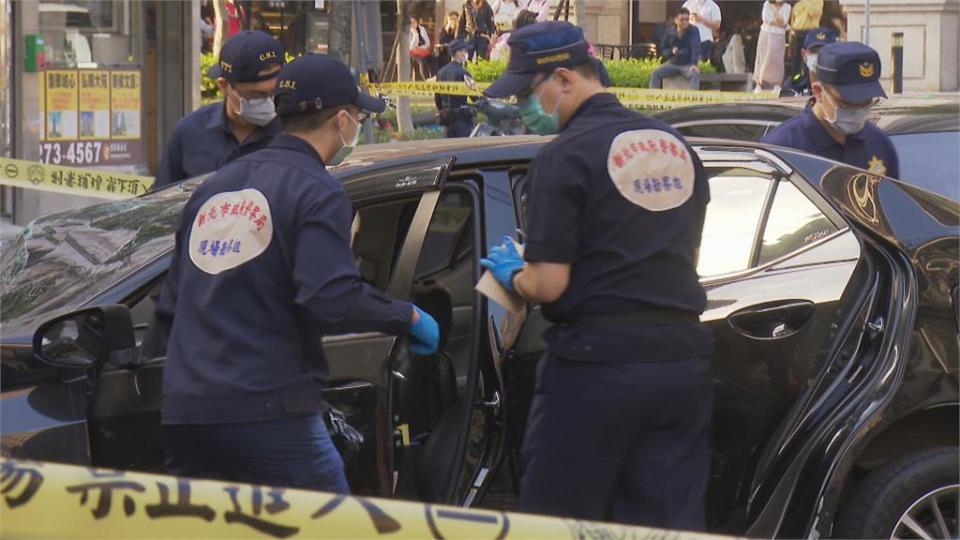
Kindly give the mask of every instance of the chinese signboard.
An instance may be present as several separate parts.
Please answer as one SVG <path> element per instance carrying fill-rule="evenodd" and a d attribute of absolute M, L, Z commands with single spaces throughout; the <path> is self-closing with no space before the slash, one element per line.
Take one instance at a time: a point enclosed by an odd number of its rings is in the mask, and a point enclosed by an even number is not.
<path fill-rule="evenodd" d="M 143 146 L 141 125 L 142 111 L 142 73 L 137 67 L 119 69 L 52 69 L 45 71 L 41 88 L 44 123 L 41 131 L 40 158 L 46 164 L 75 166 L 118 166 L 143 164 Z"/>

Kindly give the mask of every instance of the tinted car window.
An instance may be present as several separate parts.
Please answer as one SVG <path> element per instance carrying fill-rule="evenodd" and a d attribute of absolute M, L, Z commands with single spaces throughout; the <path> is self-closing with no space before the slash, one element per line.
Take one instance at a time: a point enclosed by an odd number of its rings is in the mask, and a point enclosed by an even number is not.
<path fill-rule="evenodd" d="M 707 207 L 697 272 L 703 277 L 739 271 L 749 268 L 752 251 L 768 191 L 771 185 L 771 179 L 756 172 L 740 169 L 730 169 L 722 171 L 709 171 L 711 199 Z"/>
<path fill-rule="evenodd" d="M 960 184 L 957 179 L 957 153 L 960 148 L 960 131 L 945 131 L 941 132 L 917 133 L 894 135 L 891 138 L 896 149 L 900 164 L 901 179 L 908 183 L 949 198 L 955 201 L 960 200 Z"/>
<path fill-rule="evenodd" d="M 416 279 L 423 279 L 453 266 L 460 259 L 472 250 L 472 219 L 472 201 L 467 191 L 453 191 L 444 193 L 439 200 L 427 233 L 416 270 Z"/>
<path fill-rule="evenodd" d="M 677 128 L 685 137 L 695 137 L 729 139 L 741 141 L 758 141 L 774 125 L 771 123 L 764 123 L 760 125 L 754 124 L 738 124 L 730 122 L 724 122 L 722 123 L 708 123 L 682 126 Z"/>
<path fill-rule="evenodd" d="M 762 240 L 758 263 L 762 265 L 828 236 L 837 230 L 827 217 L 789 181 L 781 181 L 778 186 L 767 221 Z"/>
<path fill-rule="evenodd" d="M 357 210 L 352 227 L 352 246 L 357 266 L 362 279 L 366 282 L 382 290 L 387 290 L 394 265 L 399 255 L 419 202 L 419 197 L 361 207 Z"/>

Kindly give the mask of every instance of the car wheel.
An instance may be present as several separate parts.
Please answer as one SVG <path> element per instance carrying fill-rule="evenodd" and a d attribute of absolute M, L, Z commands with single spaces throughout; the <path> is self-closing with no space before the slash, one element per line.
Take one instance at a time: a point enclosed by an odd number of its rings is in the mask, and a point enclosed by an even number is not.
<path fill-rule="evenodd" d="M 833 536 L 837 538 L 943 539 L 960 538 L 960 448 L 937 448 L 911 454 L 888 464 L 869 474 L 856 488 L 841 513 L 838 527 Z"/>

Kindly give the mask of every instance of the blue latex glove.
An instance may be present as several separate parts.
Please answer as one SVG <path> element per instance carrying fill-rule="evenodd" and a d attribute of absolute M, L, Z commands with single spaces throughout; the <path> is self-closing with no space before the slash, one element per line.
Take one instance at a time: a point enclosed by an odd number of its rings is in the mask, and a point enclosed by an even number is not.
<path fill-rule="evenodd" d="M 431 355 L 437 352 L 439 344 L 439 328 L 435 319 L 427 313 L 418 307 L 414 306 L 419 318 L 412 325 L 410 331 L 411 343 L 409 348 L 412 353 L 419 355 Z"/>
<path fill-rule="evenodd" d="M 488 254 L 487 258 L 481 258 L 481 265 L 491 271 L 494 277 L 506 288 L 511 291 L 514 291 L 513 278 L 515 273 L 523 268 L 524 262 L 517 249 L 513 241 L 509 236 L 504 236 L 502 245 L 493 247 Z"/>

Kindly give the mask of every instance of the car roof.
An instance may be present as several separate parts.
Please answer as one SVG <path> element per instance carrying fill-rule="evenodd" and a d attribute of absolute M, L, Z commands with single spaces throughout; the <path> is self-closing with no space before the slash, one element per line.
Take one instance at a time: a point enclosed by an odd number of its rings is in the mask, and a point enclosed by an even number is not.
<path fill-rule="evenodd" d="M 871 120 L 891 135 L 940 131 L 960 131 L 960 94 L 929 96 L 897 96 L 880 102 L 871 112 Z M 658 113 L 653 116 L 671 124 L 682 124 L 722 120 L 783 122 L 799 114 L 811 99 L 807 97 L 793 97 L 770 100 L 695 105 L 677 108 Z"/>
<path fill-rule="evenodd" d="M 459 166 L 490 162 L 488 149 L 496 148 L 502 152 L 502 161 L 530 160 L 543 143 L 553 138 L 533 135 L 524 136 L 461 138 L 424 141 L 412 141 L 365 145 L 358 146 L 344 163 L 329 169 L 336 177 L 343 177 L 358 169 L 381 165 L 390 166 L 420 161 L 437 160 L 455 157 Z"/>

